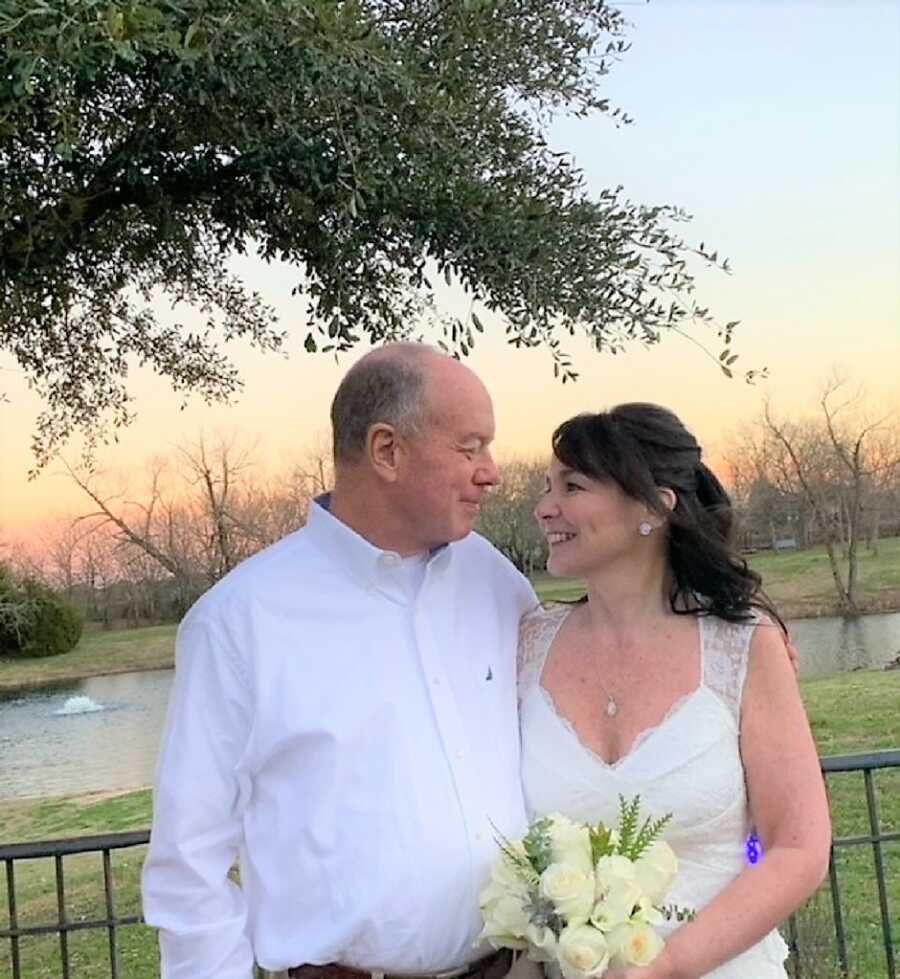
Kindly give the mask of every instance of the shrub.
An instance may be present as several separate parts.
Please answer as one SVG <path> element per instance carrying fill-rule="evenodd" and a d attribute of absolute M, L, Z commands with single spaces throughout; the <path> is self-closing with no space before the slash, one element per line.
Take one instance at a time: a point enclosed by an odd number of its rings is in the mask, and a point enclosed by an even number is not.
<path fill-rule="evenodd" d="M 11 654 L 19 652 L 32 627 L 34 619 L 34 603 L 24 591 L 17 586 L 4 566 L 0 564 L 0 654 Z"/>
<path fill-rule="evenodd" d="M 82 613 L 59 595 L 42 586 L 29 585 L 28 589 L 38 592 L 34 596 L 35 609 L 33 623 L 21 648 L 22 655 L 33 657 L 43 657 L 56 655 L 70 651 L 78 642 L 82 634 L 83 622 Z"/>
<path fill-rule="evenodd" d="M 83 623 L 82 614 L 63 598 L 45 586 L 35 581 L 16 583 L 5 569 L 0 565 L 0 654 L 39 657 L 57 655 L 71 650 L 81 638 Z"/>

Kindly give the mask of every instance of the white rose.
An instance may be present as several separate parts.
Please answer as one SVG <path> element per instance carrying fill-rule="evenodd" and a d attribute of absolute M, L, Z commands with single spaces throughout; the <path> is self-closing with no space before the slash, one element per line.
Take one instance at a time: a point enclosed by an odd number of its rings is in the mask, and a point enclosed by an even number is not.
<path fill-rule="evenodd" d="M 626 965 L 645 966 L 652 962 L 659 954 L 663 947 L 663 940 L 650 925 L 639 921 L 623 922 L 605 935 L 616 964 Z"/>
<path fill-rule="evenodd" d="M 618 855 L 600 857 L 597 863 L 595 874 L 596 883 L 595 902 L 590 915 L 591 924 L 606 931 L 631 918 L 632 913 L 643 895 L 636 879 L 635 866 L 628 858 Z"/>
<path fill-rule="evenodd" d="M 651 899 L 643 896 L 638 903 L 637 908 L 632 916 L 632 920 L 642 922 L 650 925 L 657 926 L 663 924 L 666 919 L 653 903 Z"/>
<path fill-rule="evenodd" d="M 497 884 L 496 882 L 490 881 L 479 894 L 479 907 L 483 910 L 493 903 L 502 898 L 510 895 L 510 890 Z"/>
<path fill-rule="evenodd" d="M 586 976 L 600 976 L 606 970 L 610 957 L 609 949 L 605 938 L 602 933 L 589 925 L 576 925 L 564 929 L 559 938 L 558 951 L 560 968 L 565 979 L 582 979 Z"/>
<path fill-rule="evenodd" d="M 641 893 L 638 887 L 631 883 L 623 882 L 612 888 L 601 900 L 595 903 L 589 917 L 590 922 L 596 927 L 606 932 L 631 919 L 636 906 L 640 900 Z"/>
<path fill-rule="evenodd" d="M 626 881 L 635 882 L 635 864 L 625 856 L 617 855 L 611 855 L 598 858 L 595 870 L 598 893 L 604 890 L 615 882 Z"/>
<path fill-rule="evenodd" d="M 587 922 L 594 905 L 595 895 L 595 884 L 594 877 L 590 870 L 586 873 L 577 867 L 563 863 L 554 863 L 541 874 L 540 887 L 540 894 L 553 903 L 556 910 L 569 925 Z"/>
<path fill-rule="evenodd" d="M 481 907 L 489 901 L 508 894 L 515 894 L 526 898 L 528 894 L 528 884 L 523 878 L 520 872 L 506 854 L 501 852 L 492 865 L 490 880 L 481 893 L 480 898 Z M 509 845 L 511 849 L 526 859 L 524 848 L 519 840 Z"/>
<path fill-rule="evenodd" d="M 526 932 L 529 925 L 529 918 L 524 909 L 524 902 L 519 896 L 507 894 L 490 901 L 481 906 L 485 924 L 478 940 L 487 940 L 492 946 L 522 949 L 527 947 Z"/>
<path fill-rule="evenodd" d="M 634 865 L 637 882 L 645 894 L 652 900 L 657 901 L 662 899 L 672 885 L 678 870 L 678 861 L 672 848 L 664 842 L 658 840 L 650 846 Z"/>
<path fill-rule="evenodd" d="M 573 822 L 566 817 L 555 814 L 550 817 L 551 821 L 549 833 L 553 863 L 564 863 L 578 868 L 586 875 L 592 871 L 592 858 L 589 831 L 587 826 Z"/>

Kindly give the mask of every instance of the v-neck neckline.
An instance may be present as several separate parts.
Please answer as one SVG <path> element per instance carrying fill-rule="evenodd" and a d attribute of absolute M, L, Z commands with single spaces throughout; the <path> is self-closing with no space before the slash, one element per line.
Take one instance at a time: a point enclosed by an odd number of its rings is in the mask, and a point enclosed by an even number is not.
<path fill-rule="evenodd" d="M 696 616 L 697 644 L 697 653 L 699 661 L 699 677 L 697 685 L 691 690 L 679 696 L 671 703 L 658 722 L 640 730 L 632 740 L 627 750 L 615 760 L 608 760 L 597 750 L 584 742 L 572 721 L 560 712 L 552 695 L 544 686 L 542 681 L 550 650 L 564 624 L 574 612 L 574 608 L 561 617 L 559 622 L 548 639 L 536 678 L 536 686 L 547 708 L 583 751 L 608 770 L 615 770 L 632 758 L 653 735 L 667 725 L 705 689 L 705 640 L 702 616 Z"/>
<path fill-rule="evenodd" d="M 559 712 L 550 694 L 542 685 L 538 684 L 538 691 L 545 706 L 559 725 L 564 729 L 583 753 L 609 771 L 615 771 L 630 761 L 655 734 L 667 726 L 705 690 L 702 683 L 692 691 L 686 693 L 676 699 L 660 722 L 642 730 L 636 735 L 626 753 L 613 761 L 606 759 L 596 750 L 582 740 L 571 721 Z"/>

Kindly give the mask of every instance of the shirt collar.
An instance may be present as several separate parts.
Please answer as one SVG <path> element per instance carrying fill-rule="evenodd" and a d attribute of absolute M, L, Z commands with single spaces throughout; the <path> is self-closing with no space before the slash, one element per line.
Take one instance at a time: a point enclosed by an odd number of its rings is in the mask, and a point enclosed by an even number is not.
<path fill-rule="evenodd" d="M 367 584 L 381 583 L 398 573 L 402 559 L 397 552 L 380 549 L 330 513 L 330 493 L 325 493 L 313 500 L 310 505 L 305 528 L 307 533 L 321 550 L 333 556 L 344 566 Z M 452 544 L 445 544 L 429 552 L 428 564 L 438 569 L 449 563 Z"/>

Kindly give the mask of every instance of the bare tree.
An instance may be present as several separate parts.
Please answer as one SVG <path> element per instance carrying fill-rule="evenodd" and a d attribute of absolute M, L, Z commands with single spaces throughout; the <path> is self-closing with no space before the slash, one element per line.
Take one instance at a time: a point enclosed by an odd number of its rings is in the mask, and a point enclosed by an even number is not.
<path fill-rule="evenodd" d="M 531 574 L 536 567 L 542 567 L 546 559 L 546 543 L 533 515 L 534 507 L 543 488 L 546 476 L 546 462 L 521 460 L 508 461 L 502 465 L 503 481 L 483 501 L 478 529 L 523 573 Z"/>
<path fill-rule="evenodd" d="M 83 574 L 83 563 L 90 550 L 88 540 L 94 529 L 77 520 L 58 521 L 54 526 L 43 533 L 40 552 L 42 558 L 40 562 L 43 576 L 55 590 L 62 592 L 70 602 L 75 602 Z"/>
<path fill-rule="evenodd" d="M 868 513 L 866 524 L 868 548 L 872 554 L 877 554 L 883 519 L 887 516 L 889 526 L 896 534 L 900 529 L 900 521 L 897 516 L 900 509 L 900 466 L 896 462 L 900 457 L 900 426 L 893 426 L 880 432 L 870 447 L 872 462 L 872 474 L 870 478 Z"/>
<path fill-rule="evenodd" d="M 751 550 L 762 545 L 777 547 L 780 540 L 792 537 L 801 547 L 809 544 L 809 514 L 805 499 L 779 481 L 774 480 L 771 470 L 772 453 L 766 442 L 766 433 L 757 426 L 746 425 L 730 438 L 725 460 L 729 473 L 730 494 L 736 514 L 742 546 Z"/>
<path fill-rule="evenodd" d="M 70 477 L 92 501 L 95 509 L 78 517 L 56 543 L 57 565 L 68 565 L 71 577 L 76 559 L 67 549 L 71 535 L 92 544 L 83 546 L 79 559 L 86 590 L 94 594 L 97 587 L 97 559 L 101 554 L 115 565 L 112 582 L 104 578 L 105 606 L 90 609 L 107 621 L 113 608 L 118 616 L 134 622 L 180 616 L 199 594 L 250 555 L 304 524 L 310 499 L 325 488 L 331 471 L 323 453 L 314 450 L 284 473 L 264 478 L 250 450 L 232 437 L 211 442 L 202 438 L 177 448 L 172 460 L 155 459 L 147 466 L 145 487 L 137 493 L 112 488 L 111 479 L 102 473 L 88 472 L 66 465 Z"/>
<path fill-rule="evenodd" d="M 326 492 L 333 482 L 333 472 L 330 453 L 321 440 L 317 440 L 296 462 L 290 463 L 285 471 L 258 478 L 246 484 L 241 497 L 231 509 L 232 517 L 240 526 L 244 534 L 259 548 L 270 545 L 305 524 L 310 501 Z"/>
<path fill-rule="evenodd" d="M 122 580 L 121 546 L 109 530 L 92 530 L 82 541 L 79 566 L 79 591 L 82 597 L 80 603 L 88 619 L 100 622 L 106 627 L 113 625 L 121 616 L 115 598 L 114 589 Z"/>
<path fill-rule="evenodd" d="M 195 444 L 177 447 L 182 462 L 181 473 L 190 488 L 188 505 L 194 519 L 187 525 L 196 532 L 196 560 L 210 584 L 226 574 L 257 548 L 253 546 L 252 537 L 244 532 L 235 509 L 241 501 L 241 482 L 252 465 L 252 450 L 238 446 L 234 438 L 220 439 L 211 448 L 202 437 Z"/>
<path fill-rule="evenodd" d="M 873 418 L 864 410 L 861 392 L 845 394 L 846 381 L 835 374 L 823 387 L 819 401 L 817 418 L 795 421 L 779 418 L 768 401 L 765 406 L 762 422 L 765 436 L 761 444 L 761 463 L 767 476 L 782 489 L 804 497 L 818 526 L 828 556 L 833 582 L 842 611 L 853 614 L 859 612 L 859 544 L 864 535 L 864 514 L 872 493 L 874 481 L 896 472 L 900 464 L 900 455 L 892 448 L 896 443 L 896 434 L 889 424 L 890 415 Z"/>

